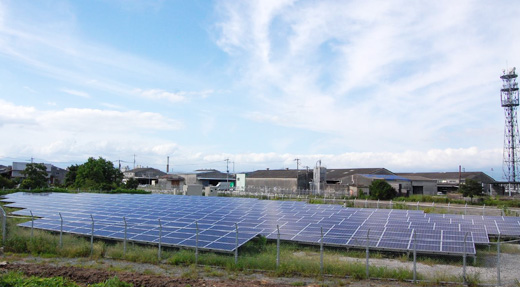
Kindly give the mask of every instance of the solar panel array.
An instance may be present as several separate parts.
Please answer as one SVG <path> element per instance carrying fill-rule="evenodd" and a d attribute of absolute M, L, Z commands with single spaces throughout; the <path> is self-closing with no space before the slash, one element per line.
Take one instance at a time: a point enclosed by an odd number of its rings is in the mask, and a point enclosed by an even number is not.
<path fill-rule="evenodd" d="M 119 194 L 115 195 L 82 193 L 78 194 L 50 193 L 46 194 L 17 193 L 7 195 L 3 201 L 12 202 L 8 207 L 24 208 L 13 214 L 29 216 L 31 212 L 40 219 L 34 221 L 34 228 L 55 231 L 60 231 L 60 212 L 63 218 L 63 232 L 90 236 L 94 218 L 94 236 L 121 240 L 125 238 L 125 226 L 123 218 L 127 219 L 126 238 L 131 241 L 157 244 L 160 240 L 163 245 L 182 247 L 197 247 L 202 249 L 231 252 L 260 234 L 270 239 L 277 239 L 279 226 L 281 239 L 309 244 L 319 244 L 322 236 L 324 245 L 343 247 L 363 247 L 368 244 L 371 249 L 398 251 L 409 251 L 415 248 L 419 252 L 433 254 L 475 254 L 475 244 L 489 244 L 489 235 L 520 236 L 520 223 L 518 217 L 502 217 L 429 214 L 416 210 L 344 208 L 338 205 L 320 205 L 294 201 L 275 201 L 244 198 L 183 196 L 154 194 L 146 195 Z M 19 226 L 30 227 L 32 223 L 27 221 Z"/>

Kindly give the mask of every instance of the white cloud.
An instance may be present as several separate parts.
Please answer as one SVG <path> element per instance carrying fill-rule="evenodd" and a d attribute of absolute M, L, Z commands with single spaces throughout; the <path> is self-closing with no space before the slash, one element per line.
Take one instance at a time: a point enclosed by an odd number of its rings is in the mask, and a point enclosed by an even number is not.
<path fill-rule="evenodd" d="M 246 118 L 279 125 L 324 133 L 345 139 L 345 147 L 351 150 L 398 151 L 404 148 L 423 150 L 449 146 L 466 147 L 477 143 L 489 146 L 494 143 L 493 137 L 501 137 L 502 125 L 494 125 L 502 117 L 497 96 L 500 88 L 499 76 L 505 57 L 520 64 L 520 56 L 509 48 L 520 43 L 518 38 L 498 32 L 520 24 L 519 18 L 514 15 L 520 11 L 520 6 L 501 3 L 494 5 L 472 1 L 419 1 L 411 4 L 407 1 L 303 1 L 271 1 L 241 2 L 218 1 L 220 39 L 216 43 L 234 59 L 238 78 L 249 94 L 256 97 L 255 107 L 243 113 Z M 475 127 L 493 131 L 488 135 L 480 135 L 473 139 L 464 136 L 464 129 Z M 507 16 L 496 12 L 508 9 Z M 473 116 L 484 112 L 486 117 Z"/>
<path fill-rule="evenodd" d="M 213 93 L 213 90 L 207 90 L 196 92 L 181 91 L 177 92 L 169 92 L 159 89 L 151 89 L 147 90 L 135 89 L 135 93 L 142 97 L 155 100 L 166 100 L 172 103 L 176 103 L 188 101 L 190 97 L 197 96 L 204 98 Z"/>
<path fill-rule="evenodd" d="M 81 91 L 74 90 L 72 89 L 63 88 L 59 90 L 61 91 L 68 94 L 84 98 L 90 98 L 90 95 L 88 93 Z"/>
<path fill-rule="evenodd" d="M 48 158 L 56 160 L 103 155 L 117 156 L 119 150 L 131 155 L 136 151 L 149 152 L 153 154 L 164 152 L 175 152 L 175 146 L 159 138 L 165 133 L 174 133 L 184 126 L 178 121 L 153 112 L 129 111 L 125 112 L 110 110 L 67 108 L 60 110 L 41 110 L 31 107 L 16 105 L 0 99 L 0 133 L 10 135 L 10 140 L 1 142 L 0 147 L 7 155 L 15 157 L 21 155 L 36 155 L 42 158 Z"/>

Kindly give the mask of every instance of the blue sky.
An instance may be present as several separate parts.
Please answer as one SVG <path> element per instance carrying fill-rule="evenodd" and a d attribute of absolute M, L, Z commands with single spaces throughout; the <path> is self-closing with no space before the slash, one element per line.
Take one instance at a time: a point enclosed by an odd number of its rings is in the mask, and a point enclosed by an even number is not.
<path fill-rule="evenodd" d="M 500 102 L 501 72 L 505 67 L 519 66 L 520 37 L 514 27 L 520 27 L 520 4 L 513 1 L 294 1 L 151 1 L 129 0 L 57 1 L 0 0 L 0 164 L 34 159 L 62 166 L 84 162 L 90 156 L 123 161 L 131 167 L 136 154 L 136 164 L 165 170 L 167 155 L 173 171 L 190 171 L 201 168 L 226 169 L 226 157 L 234 162 L 236 171 L 296 167 L 295 158 L 301 159 L 302 166 L 314 166 L 319 159 L 328 168 L 385 167 L 393 171 L 457 171 L 460 164 L 467 171 L 481 170 L 501 180 L 504 115 Z"/>

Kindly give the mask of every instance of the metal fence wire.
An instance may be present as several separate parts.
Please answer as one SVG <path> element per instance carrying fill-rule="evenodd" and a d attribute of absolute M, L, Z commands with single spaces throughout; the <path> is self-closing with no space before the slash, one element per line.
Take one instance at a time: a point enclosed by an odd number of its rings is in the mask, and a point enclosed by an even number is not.
<path fill-rule="evenodd" d="M 199 250 L 204 249 L 200 244 L 200 234 L 206 229 L 199 229 L 199 223 L 195 220 L 195 246 L 165 244 L 164 240 L 165 236 L 164 227 L 160 219 L 156 223 L 138 224 L 130 223 L 124 216 L 119 220 L 98 220 L 90 214 L 90 220 L 68 220 L 59 213 L 59 219 L 45 220 L 47 226 L 54 226 L 52 231 L 59 233 L 59 248 L 63 248 L 63 239 L 64 227 L 77 226 L 90 226 L 90 232 L 81 234 L 90 238 L 90 255 L 94 253 L 94 238 L 105 239 L 103 231 L 109 229 L 123 231 L 123 254 L 127 254 L 127 242 L 143 243 L 142 241 L 129 239 L 129 234 L 135 236 L 135 230 L 139 228 L 143 230 L 147 230 L 148 238 L 156 238 L 146 243 L 157 246 L 157 255 L 159 262 L 163 259 L 161 252 L 164 246 L 190 248 L 194 250 L 195 256 L 195 263 L 199 264 Z M 368 229 L 349 236 L 347 248 L 365 250 L 365 278 L 375 278 L 370 273 L 370 266 L 382 266 L 375 263 L 371 264 L 371 253 L 381 250 L 376 247 L 381 239 L 381 231 Z M 513 244 L 519 244 L 519 239 L 504 241 L 499 234 L 497 241 L 488 243 L 489 249 L 496 250 L 495 278 L 486 278 L 482 285 L 505 286 L 518 283 L 518 278 L 504 277 L 501 273 L 501 248 L 504 243 Z M 322 226 L 319 234 L 310 235 L 303 243 L 319 246 L 320 259 L 319 264 L 319 270 L 321 277 L 326 276 L 325 271 L 325 246 L 329 245 L 334 246 L 333 242 L 345 242 L 346 238 L 344 235 L 325 234 Z M 413 232 L 408 248 L 404 253 L 413 255 L 411 265 L 413 275 L 412 282 L 418 282 L 417 261 L 417 254 L 421 253 L 418 249 L 418 244 L 438 244 L 438 240 L 425 234 Z M 469 273 L 467 263 L 467 257 L 473 255 L 466 251 L 466 246 L 470 246 L 470 233 L 466 232 L 464 239 L 464 252 L 450 257 L 459 257 L 463 266 L 450 266 L 451 269 L 460 269 L 459 275 L 463 284 L 468 283 L 468 278 L 478 276 L 478 271 L 474 267 Z M 276 225 L 276 231 L 268 238 L 276 241 L 276 250 L 275 265 L 278 269 L 284 261 L 280 252 L 282 241 L 289 238 L 293 239 L 299 235 Z M 13 216 L 8 216 L 4 209 L 0 206 L 2 219 L 2 245 L 5 246 L 11 230 L 7 230 L 7 218 L 25 218 L 31 221 L 30 230 L 30 237 L 34 238 L 35 218 L 31 211 L 31 217 Z M 239 253 L 241 230 L 239 223 L 235 223 L 234 240 L 235 248 L 230 252 L 234 257 L 234 263 L 238 264 L 240 260 Z M 397 245 L 402 244 L 402 237 L 388 237 L 386 240 Z M 229 232 L 229 230 L 217 230 L 213 231 Z M 13 229 L 14 233 L 20 229 Z M 487 270 L 493 270 L 490 266 Z"/>

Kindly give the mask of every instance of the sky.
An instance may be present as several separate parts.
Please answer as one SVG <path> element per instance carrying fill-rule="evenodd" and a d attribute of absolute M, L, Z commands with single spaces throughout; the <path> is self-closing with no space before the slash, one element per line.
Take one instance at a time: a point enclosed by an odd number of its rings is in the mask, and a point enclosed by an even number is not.
<path fill-rule="evenodd" d="M 502 166 L 504 134 L 504 111 L 500 104 L 501 70 L 520 65 L 520 3 L 512 0 L 482 1 L 472 0 L 444 1 L 366 0 L 354 1 L 260 0 L 256 1 L 110 0 L 75 1 L 57 0 L 0 0 L 0 164 L 9 165 L 14 161 L 48 162 L 61 167 L 84 163 L 89 157 L 101 157 L 131 168 L 135 165 L 153 167 L 165 171 L 168 156 L 171 172 L 186 172 L 210 168 L 240 172 L 261 169 L 297 168 L 297 158 L 301 168 L 315 166 L 318 160 L 327 168 L 383 167 L 395 172 L 446 171 L 483 171 L 498 180 L 503 179 Z"/>

